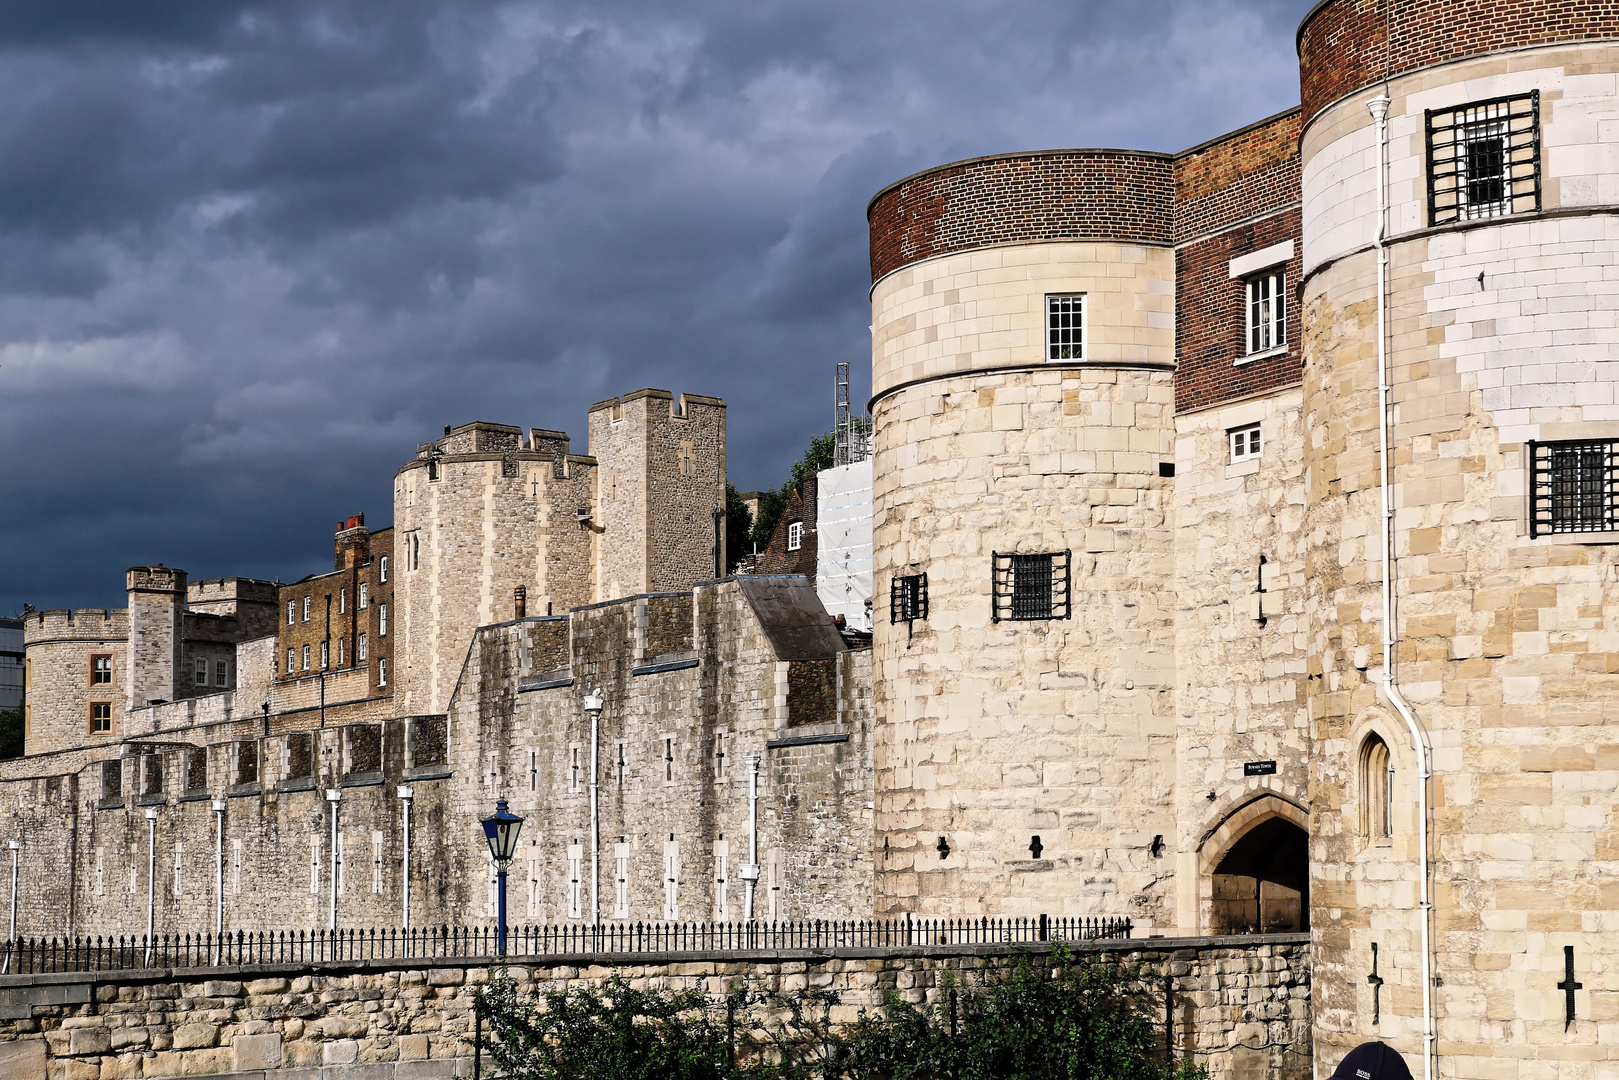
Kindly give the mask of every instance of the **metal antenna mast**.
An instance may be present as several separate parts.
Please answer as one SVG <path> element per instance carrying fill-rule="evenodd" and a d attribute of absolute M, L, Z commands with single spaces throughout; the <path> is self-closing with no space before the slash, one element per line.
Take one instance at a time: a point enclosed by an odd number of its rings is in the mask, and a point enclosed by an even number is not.
<path fill-rule="evenodd" d="M 835 389 L 836 418 L 834 433 L 834 466 L 842 466 L 852 463 L 852 421 L 850 407 L 849 362 L 836 363 Z"/>

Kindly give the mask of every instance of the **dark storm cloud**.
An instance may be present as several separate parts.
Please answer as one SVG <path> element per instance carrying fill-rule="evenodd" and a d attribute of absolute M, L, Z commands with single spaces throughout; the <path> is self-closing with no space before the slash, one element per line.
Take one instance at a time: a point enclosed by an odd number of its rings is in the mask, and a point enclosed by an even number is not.
<path fill-rule="evenodd" d="M 743 489 L 775 484 L 812 433 L 830 427 L 832 364 L 853 361 L 858 399 L 868 391 L 866 200 L 885 183 L 936 162 L 1010 149 L 1098 144 L 1177 150 L 1296 102 L 1292 34 L 1307 0 L 1220 0 L 853 3 L 449 2 L 445 0 L 96 3 L 0 2 L 0 402 L 0 606 L 118 603 L 123 566 L 157 560 L 204 575 L 298 576 L 324 566 L 332 525 L 356 509 L 387 522 L 393 469 L 443 425 L 477 418 L 574 429 L 578 451 L 590 402 L 643 384 L 722 395 L 730 404 L 732 476 Z"/>

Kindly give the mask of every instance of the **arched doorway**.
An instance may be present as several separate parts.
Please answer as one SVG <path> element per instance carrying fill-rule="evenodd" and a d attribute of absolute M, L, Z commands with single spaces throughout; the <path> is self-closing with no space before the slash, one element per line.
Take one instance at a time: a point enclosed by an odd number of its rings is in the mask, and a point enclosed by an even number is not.
<path fill-rule="evenodd" d="M 1298 807 L 1275 796 L 1266 796 L 1237 810 L 1214 832 L 1204 847 L 1203 869 L 1208 876 L 1205 895 L 1208 931 L 1215 934 L 1274 933 L 1299 932 L 1309 930 L 1309 860 L 1307 818 Z"/>

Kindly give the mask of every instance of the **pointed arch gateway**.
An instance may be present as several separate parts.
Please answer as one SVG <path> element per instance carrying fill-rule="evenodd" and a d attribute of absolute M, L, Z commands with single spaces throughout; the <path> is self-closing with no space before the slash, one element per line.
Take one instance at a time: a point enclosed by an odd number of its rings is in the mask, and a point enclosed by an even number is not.
<path fill-rule="evenodd" d="M 1287 799 L 1268 792 L 1234 810 L 1210 833 L 1199 850 L 1203 918 L 1209 934 L 1276 933 L 1301 932 L 1309 929 L 1309 820 L 1307 812 Z"/>

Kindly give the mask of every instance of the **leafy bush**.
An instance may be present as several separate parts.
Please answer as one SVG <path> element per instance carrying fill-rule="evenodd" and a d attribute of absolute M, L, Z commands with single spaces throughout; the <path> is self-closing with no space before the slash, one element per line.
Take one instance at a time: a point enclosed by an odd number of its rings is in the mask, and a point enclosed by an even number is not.
<path fill-rule="evenodd" d="M 1020 953 L 1010 966 L 982 972 L 970 985 L 943 981 L 938 1002 L 919 1007 L 892 993 L 879 1013 L 863 1013 L 856 1024 L 839 1031 L 830 1021 L 836 993 L 815 989 L 772 995 L 737 988 L 721 999 L 695 991 L 641 990 L 615 974 L 601 989 L 584 986 L 525 995 L 501 972 L 475 994 L 475 1008 L 486 1024 L 482 1047 L 497 1076 L 544 1080 L 998 1080 L 1199 1080 L 1204 1071 L 1190 1062 L 1164 1064 L 1161 1031 L 1136 994 L 1148 974 L 1138 967 L 1080 959 L 1058 942 L 1043 965 Z"/>

